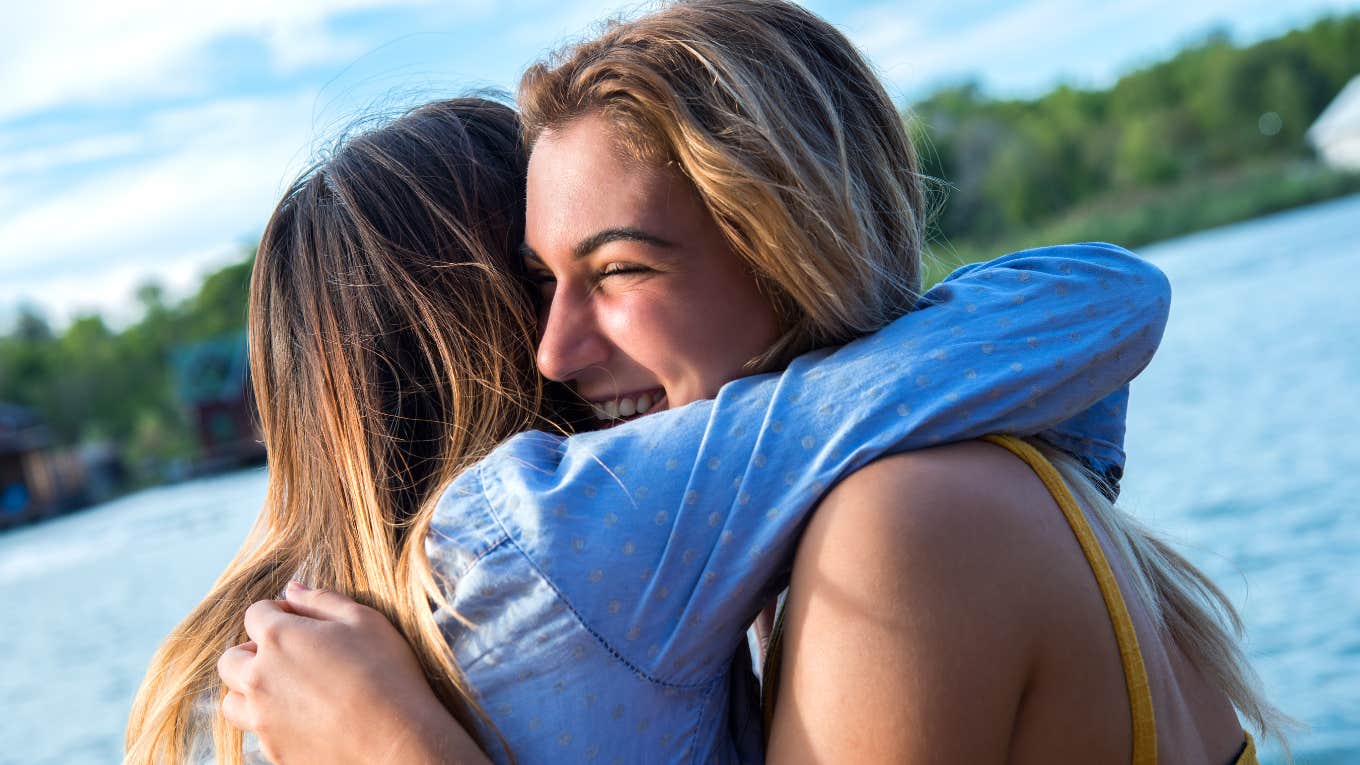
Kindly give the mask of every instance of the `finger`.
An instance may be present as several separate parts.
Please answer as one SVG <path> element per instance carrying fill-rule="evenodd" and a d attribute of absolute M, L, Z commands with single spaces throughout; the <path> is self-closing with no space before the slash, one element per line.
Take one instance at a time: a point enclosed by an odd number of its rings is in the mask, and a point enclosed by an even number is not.
<path fill-rule="evenodd" d="M 351 623 L 360 618 L 365 607 L 343 594 L 327 589 L 312 589 L 295 581 L 289 583 L 285 591 L 286 601 L 292 613 L 313 619 Z"/>
<path fill-rule="evenodd" d="M 247 608 L 244 617 L 244 626 L 247 636 L 255 643 L 271 643 L 279 631 L 285 627 L 289 621 L 297 618 L 281 601 L 264 600 L 258 601 Z"/>
<path fill-rule="evenodd" d="M 220 656 L 217 665 L 217 672 L 224 685 L 231 691 L 242 692 L 250 690 L 251 686 L 250 662 L 256 655 L 253 642 L 231 647 Z"/>
<path fill-rule="evenodd" d="M 229 691 L 223 698 L 221 702 L 221 711 L 224 719 L 233 727 L 242 731 L 253 731 L 255 727 L 253 716 L 247 698 L 239 693 Z"/>

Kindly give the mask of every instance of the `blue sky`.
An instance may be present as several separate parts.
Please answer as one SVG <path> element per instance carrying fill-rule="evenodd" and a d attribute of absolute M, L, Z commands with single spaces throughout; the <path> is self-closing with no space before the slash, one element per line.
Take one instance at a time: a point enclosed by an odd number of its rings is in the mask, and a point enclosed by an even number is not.
<path fill-rule="evenodd" d="M 153 279 L 178 296 L 191 290 L 204 273 L 238 257 L 241 246 L 256 238 L 280 192 L 309 159 L 357 115 L 389 112 L 401 106 L 482 86 L 513 90 L 519 71 L 564 40 L 588 33 L 593 23 L 615 12 L 645 7 L 635 3 L 544 0 L 237 0 L 231 3 L 163 0 L 49 0 L 25 3 L 7 2 L 0 40 L 0 254 L 0 327 L 20 303 L 36 304 L 59 323 L 79 312 L 97 310 L 119 323 L 133 317 L 130 298 L 137 285 Z M 1134 67 L 1166 57 L 1212 28 L 1226 29 L 1241 42 L 1270 36 L 1328 13 L 1360 10 L 1360 0 L 1127 0 L 1118 3 L 1059 0 L 908 2 L 808 0 L 807 6 L 839 26 L 868 54 L 894 95 L 904 104 L 944 83 L 974 78 L 993 94 L 1035 95 L 1060 82 L 1103 86 Z"/>

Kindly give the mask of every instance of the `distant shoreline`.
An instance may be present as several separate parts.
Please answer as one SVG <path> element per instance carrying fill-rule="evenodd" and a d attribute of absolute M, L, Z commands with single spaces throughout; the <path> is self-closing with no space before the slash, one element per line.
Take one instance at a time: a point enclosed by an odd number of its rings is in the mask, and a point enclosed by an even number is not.
<path fill-rule="evenodd" d="M 962 238 L 932 241 L 925 282 L 933 283 L 960 265 L 990 259 L 1005 253 L 1038 246 L 1084 241 L 1106 241 L 1132 249 L 1288 210 L 1360 193 L 1360 174 L 1337 171 L 1310 160 L 1291 160 L 1263 163 L 1203 177 L 1190 178 L 1171 186 L 1134 193 L 1114 192 L 1044 224 L 986 241 Z"/>

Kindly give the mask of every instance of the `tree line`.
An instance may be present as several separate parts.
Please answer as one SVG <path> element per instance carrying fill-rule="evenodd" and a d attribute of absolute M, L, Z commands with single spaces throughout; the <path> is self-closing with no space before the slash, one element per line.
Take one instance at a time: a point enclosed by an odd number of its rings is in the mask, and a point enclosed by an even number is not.
<path fill-rule="evenodd" d="M 1130 246 L 1358 189 L 1355 178 L 1318 167 L 1305 138 L 1306 131 L 1350 79 L 1360 73 L 1360 14 L 1323 18 L 1305 28 L 1247 46 L 1236 46 L 1225 33 L 1213 33 L 1169 59 L 1127 74 L 1107 89 L 1057 88 L 1036 99 L 990 99 L 973 83 L 940 90 L 905 112 L 928 175 L 937 179 L 936 238 L 964 248 L 1044 238 L 1043 233 L 1081 234 L 1080 219 L 1115 225 L 1103 237 Z M 1169 224 L 1151 215 L 1142 227 L 1122 225 L 1119 214 L 1132 215 L 1179 189 L 1200 191 L 1182 195 L 1201 199 Z M 1101 225 L 1084 227 L 1098 235 Z"/>
<path fill-rule="evenodd" d="M 197 445 L 185 411 L 175 394 L 172 369 L 176 352 L 191 344 L 243 330 L 253 250 L 243 253 L 243 260 L 207 275 L 195 294 L 181 301 L 168 301 L 159 285 L 147 284 L 136 292 L 141 318 L 123 329 L 113 329 L 97 313 L 80 316 L 58 332 L 37 309 L 22 306 L 12 329 L 0 338 L 0 400 L 25 406 L 40 415 L 60 445 L 96 442 L 111 445 L 123 455 L 135 483 L 159 480 L 167 465 L 197 456 Z"/>

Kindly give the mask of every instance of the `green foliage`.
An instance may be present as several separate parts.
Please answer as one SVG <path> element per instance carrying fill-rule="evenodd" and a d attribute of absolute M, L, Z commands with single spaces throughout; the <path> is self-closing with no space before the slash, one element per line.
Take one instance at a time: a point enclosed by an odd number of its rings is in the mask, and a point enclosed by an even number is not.
<path fill-rule="evenodd" d="M 1226 222 L 1227 213 L 1247 217 L 1277 209 L 1289 199 L 1298 204 L 1354 186 L 1322 171 L 1280 170 L 1309 155 L 1305 131 L 1346 83 L 1360 71 L 1360 14 L 1322 19 L 1309 27 L 1246 47 L 1235 46 L 1223 33 L 1213 34 L 1168 60 L 1128 74 L 1106 91 L 1061 87 L 1035 100 L 986 99 L 973 84 L 942 90 L 914 106 L 908 117 L 928 174 L 946 181 L 935 235 L 964 249 L 1014 249 L 1013 242 L 1032 239 L 1035 232 L 1090 231 L 1072 220 L 1113 224 L 1110 230 L 1092 232 L 1094 237 L 1134 246 L 1165 236 Z M 1213 199 L 1198 199 L 1192 194 L 1212 178 L 1287 174 L 1287 187 L 1273 191 L 1249 182 L 1238 188 L 1216 188 Z M 1298 186 L 1318 182 L 1314 192 Z"/>
<path fill-rule="evenodd" d="M 1110 241 L 1133 246 L 1165 239 L 1351 193 L 1360 193 L 1360 174 L 1328 170 L 1308 161 L 1285 160 L 1257 164 L 1229 171 L 1187 179 L 1170 188 L 1108 195 L 1072 209 L 1044 223 L 1015 233 L 997 242 L 960 239 L 934 241 L 927 263 L 925 283 L 932 284 L 961 264 L 997 257 L 1005 252 L 1053 244 L 1088 241 Z"/>
<path fill-rule="evenodd" d="M 31 408 L 45 420 L 60 443 L 69 445 L 84 441 L 109 442 L 125 454 L 139 478 L 154 479 L 158 464 L 194 457 L 196 445 L 184 412 L 173 391 L 170 364 L 176 350 L 188 344 L 244 328 L 248 281 L 254 253 L 248 250 L 243 260 L 209 275 L 195 294 L 176 304 L 168 304 L 160 286 L 147 283 L 135 293 L 142 311 L 140 320 L 116 332 L 97 315 L 78 316 L 58 335 L 35 309 L 23 308 L 10 334 L 0 336 L 0 399 Z"/>

